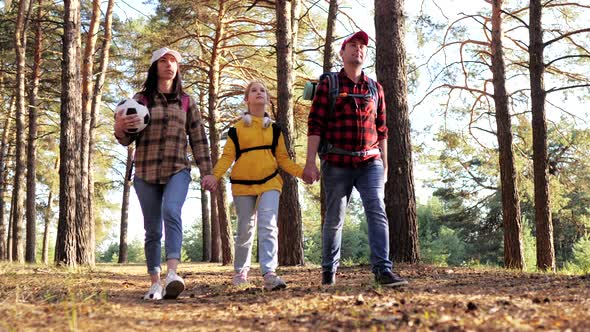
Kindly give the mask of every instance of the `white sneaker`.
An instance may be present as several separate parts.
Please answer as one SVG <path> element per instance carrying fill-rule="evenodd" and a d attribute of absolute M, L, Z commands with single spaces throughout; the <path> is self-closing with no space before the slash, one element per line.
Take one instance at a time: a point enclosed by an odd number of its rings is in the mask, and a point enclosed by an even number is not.
<path fill-rule="evenodd" d="M 185 288 L 185 284 L 182 278 L 175 273 L 168 273 L 168 274 L 165 280 L 165 286 L 163 294 L 163 299 L 176 299 L 179 295 Z"/>
<path fill-rule="evenodd" d="M 156 283 L 152 284 L 148 292 L 144 295 L 143 299 L 146 300 L 161 300 L 162 298 L 162 287 L 160 283 Z"/>
<path fill-rule="evenodd" d="M 243 285 L 247 285 L 248 284 L 247 275 L 248 271 L 243 271 L 245 272 L 237 273 L 235 274 L 232 280 L 234 286 L 239 287 Z"/>
<path fill-rule="evenodd" d="M 268 272 L 268 273 L 264 275 L 264 289 L 270 291 L 278 290 L 283 289 L 287 287 L 286 283 L 278 276 L 273 272 Z"/>

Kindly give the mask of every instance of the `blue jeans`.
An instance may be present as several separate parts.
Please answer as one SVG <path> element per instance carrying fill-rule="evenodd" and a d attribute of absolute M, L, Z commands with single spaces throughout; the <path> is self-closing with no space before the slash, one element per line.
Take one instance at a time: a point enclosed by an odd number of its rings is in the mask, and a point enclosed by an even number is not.
<path fill-rule="evenodd" d="M 374 273 L 379 273 L 391 270 L 393 264 L 389 258 L 389 230 L 384 201 L 384 170 L 383 163 L 380 159 L 371 162 L 362 168 L 342 168 L 332 166 L 322 161 L 322 177 L 325 191 L 326 209 L 325 222 L 323 226 L 322 243 L 322 270 L 328 272 L 336 272 L 340 258 L 343 225 L 347 206 L 350 199 L 353 187 L 359 192 L 363 204 L 368 226 L 368 237 L 371 255 L 370 259 Z"/>
<path fill-rule="evenodd" d="M 278 235 L 277 216 L 280 192 L 276 190 L 270 190 L 258 196 L 234 196 L 234 202 L 236 209 L 238 218 L 237 233 L 235 240 L 235 256 L 234 267 L 236 272 L 239 273 L 249 270 L 251 262 L 251 253 L 256 225 L 258 223 L 258 246 L 260 265 L 262 275 L 275 271 L 278 265 Z"/>
<path fill-rule="evenodd" d="M 139 200 L 144 218 L 145 240 L 144 248 L 147 266 L 149 274 L 160 274 L 161 253 L 162 221 L 164 221 L 165 235 L 165 245 L 166 259 L 176 259 L 180 260 L 181 256 L 182 238 L 182 228 L 181 211 L 187 195 L 189 183 L 191 179 L 189 169 L 185 169 L 172 176 L 166 184 L 158 184 L 148 183 L 137 177 L 134 180 L 134 187 Z"/>

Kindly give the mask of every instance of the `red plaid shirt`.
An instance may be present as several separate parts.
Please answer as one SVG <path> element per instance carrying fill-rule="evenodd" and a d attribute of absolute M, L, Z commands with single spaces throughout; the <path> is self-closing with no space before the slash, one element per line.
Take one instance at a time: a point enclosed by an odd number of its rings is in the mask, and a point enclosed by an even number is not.
<path fill-rule="evenodd" d="M 330 110 L 328 79 L 326 78 L 318 84 L 309 115 L 308 120 L 308 136 L 319 136 L 338 148 L 350 151 L 365 151 L 379 147 L 379 141 L 386 139 L 388 132 L 386 124 L 385 103 L 383 90 L 380 84 L 376 83 L 378 91 L 378 105 L 374 106 L 373 98 L 341 97 L 336 98 L 334 110 Z M 365 166 L 369 161 L 380 158 L 380 154 L 364 156 L 353 156 L 338 154 L 324 154 L 322 159 L 337 167 L 355 168 Z M 360 80 L 356 84 L 346 76 L 343 68 L 338 75 L 340 94 L 346 93 L 351 94 L 370 94 L 368 83 L 369 78 L 362 72 Z"/>

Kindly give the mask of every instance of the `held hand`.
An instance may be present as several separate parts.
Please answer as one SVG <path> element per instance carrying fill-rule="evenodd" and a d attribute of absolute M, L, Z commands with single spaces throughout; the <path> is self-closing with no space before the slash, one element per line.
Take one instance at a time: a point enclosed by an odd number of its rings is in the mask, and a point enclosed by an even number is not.
<path fill-rule="evenodd" d="M 304 168 L 302 177 L 304 181 L 308 184 L 310 184 L 314 182 L 319 180 L 320 176 L 320 172 L 315 164 L 307 164 Z"/>
<path fill-rule="evenodd" d="M 212 175 L 207 175 L 202 178 L 201 183 L 202 187 L 206 190 L 208 190 L 211 192 L 215 192 L 217 188 L 218 184 L 217 179 Z"/>

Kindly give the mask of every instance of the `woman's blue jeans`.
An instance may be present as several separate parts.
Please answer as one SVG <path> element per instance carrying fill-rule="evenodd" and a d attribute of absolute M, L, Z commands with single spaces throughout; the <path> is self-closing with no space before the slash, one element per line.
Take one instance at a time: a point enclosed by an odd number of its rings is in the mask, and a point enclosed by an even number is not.
<path fill-rule="evenodd" d="M 326 211 L 325 222 L 323 226 L 322 243 L 322 270 L 328 272 L 336 272 L 340 260 L 342 233 L 346 210 L 353 188 L 359 192 L 363 204 L 368 226 L 368 237 L 371 255 L 370 260 L 375 274 L 391 270 L 393 264 L 389 258 L 389 230 L 384 201 L 384 170 L 383 163 L 380 159 L 371 162 L 360 168 L 344 168 L 332 166 L 322 161 L 322 178 L 325 191 Z"/>
<path fill-rule="evenodd" d="M 190 170 L 186 169 L 173 175 L 166 184 L 158 184 L 148 183 L 137 177 L 134 180 L 134 187 L 139 200 L 144 218 L 145 240 L 144 248 L 148 272 L 150 274 L 160 274 L 161 253 L 162 221 L 163 219 L 165 234 L 165 245 L 166 259 L 176 259 L 180 260 L 181 256 L 182 238 L 182 228 L 181 211 L 186 198 L 190 181 Z"/>

